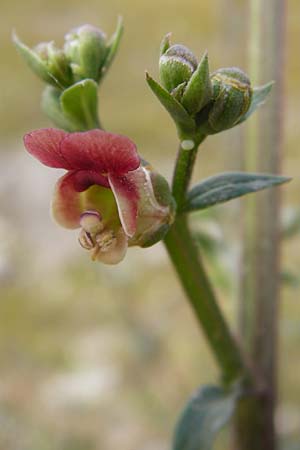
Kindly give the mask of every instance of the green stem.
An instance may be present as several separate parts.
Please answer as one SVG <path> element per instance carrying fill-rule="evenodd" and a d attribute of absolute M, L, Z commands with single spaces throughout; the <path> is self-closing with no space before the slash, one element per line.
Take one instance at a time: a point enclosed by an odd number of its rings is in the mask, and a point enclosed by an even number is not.
<path fill-rule="evenodd" d="M 201 144 L 206 137 L 206 135 L 202 135 L 195 139 L 190 139 L 182 140 L 178 152 L 173 177 L 173 185 L 172 187 L 174 199 L 176 200 L 178 211 L 180 211 L 182 205 L 185 199 L 186 194 L 191 177 L 199 145 Z M 182 147 L 183 142 L 190 142 L 194 143 L 194 147 L 192 149 L 186 150 Z"/>
<path fill-rule="evenodd" d="M 214 293 L 208 280 L 192 235 L 188 228 L 186 217 L 182 215 L 178 217 L 165 238 L 165 244 L 180 280 L 198 320 L 200 323 L 222 371 L 222 377 L 225 384 L 233 382 L 243 375 L 245 371 L 245 366 L 237 344 L 232 336 L 221 312 L 216 302 Z"/>
<path fill-rule="evenodd" d="M 228 326 L 217 303 L 213 290 L 208 279 L 199 254 L 198 248 L 188 227 L 187 218 L 184 214 L 178 214 L 176 219 L 164 241 L 170 257 L 191 305 L 212 349 L 216 359 L 221 369 L 224 383 L 228 384 L 235 381 L 247 373 L 248 369 L 235 340 L 231 334 Z M 173 183 L 173 195 L 179 206 L 179 210 L 184 201 L 191 176 L 197 152 L 197 147 L 188 151 L 180 147 L 175 169 Z M 204 140 L 203 136 L 199 142 Z"/>

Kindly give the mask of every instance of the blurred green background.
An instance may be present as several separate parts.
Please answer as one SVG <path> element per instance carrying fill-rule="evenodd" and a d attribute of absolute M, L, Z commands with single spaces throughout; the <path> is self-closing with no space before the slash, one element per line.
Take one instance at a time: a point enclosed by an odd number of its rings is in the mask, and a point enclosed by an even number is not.
<path fill-rule="evenodd" d="M 161 243 L 148 250 L 130 249 L 124 262 L 114 268 L 93 263 L 77 244 L 76 233 L 61 229 L 49 218 L 49 203 L 58 172 L 42 166 L 25 153 L 22 143 L 22 135 L 30 129 L 49 126 L 49 121 L 40 111 L 42 84 L 27 68 L 11 44 L 10 37 L 12 29 L 16 29 L 21 39 L 30 45 L 49 40 L 62 44 L 64 33 L 77 25 L 88 23 L 102 27 L 109 35 L 113 32 L 119 13 L 124 17 L 125 31 L 119 54 L 100 90 L 100 114 L 106 129 L 127 135 L 137 142 L 140 153 L 166 176 L 170 177 L 177 144 L 174 126 L 146 85 L 144 78 L 145 68 L 157 77 L 158 50 L 162 36 L 172 30 L 174 42 L 185 43 L 199 56 L 208 48 L 212 70 L 234 64 L 247 71 L 248 1 L 236 0 L 135 1 L 131 0 L 88 1 L 70 0 L 28 0 L 24 2 L 1 0 L 0 181 L 0 450 L 167 450 L 176 418 L 187 397 L 202 383 L 217 381 L 218 373 L 210 352 L 187 303 Z M 279 397 L 277 424 L 283 442 L 300 450 L 300 312 L 298 280 L 300 263 L 300 235 L 298 231 L 283 245 L 283 265 L 285 276 L 280 326 Z M 208 215 L 193 215 L 194 228 L 207 236 L 199 242 L 206 248 L 209 271 L 219 294 L 221 305 L 228 319 L 234 327 L 237 313 L 237 277 L 240 249 L 239 201 L 233 201 L 225 207 L 217 207 Z M 299 43 L 300 4 L 298 0 L 290 0 L 287 13 L 286 64 L 282 69 L 286 75 L 283 173 L 295 178 L 293 182 L 282 189 L 284 217 L 288 219 L 299 208 L 300 138 L 299 116 L 300 92 L 299 86 L 300 74 Z M 243 145 L 243 126 L 210 138 L 205 143 L 197 164 L 195 180 L 223 170 L 239 170 Z M 228 439 L 225 431 L 219 438 L 219 448 L 225 450 Z M 212 250 L 218 253 L 216 263 Z"/>

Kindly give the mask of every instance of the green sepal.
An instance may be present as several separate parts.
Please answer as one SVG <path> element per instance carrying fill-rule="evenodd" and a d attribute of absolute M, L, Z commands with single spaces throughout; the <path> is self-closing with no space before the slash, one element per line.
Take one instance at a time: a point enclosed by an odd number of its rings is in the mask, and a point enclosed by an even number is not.
<path fill-rule="evenodd" d="M 164 206 L 168 206 L 172 203 L 173 199 L 168 182 L 167 181 L 163 176 L 156 172 L 150 172 L 151 182 L 152 180 L 152 186 L 154 193 L 156 199 L 160 205 Z"/>
<path fill-rule="evenodd" d="M 211 100 L 212 96 L 212 87 L 210 79 L 209 69 L 208 56 L 207 52 L 205 52 L 195 72 L 194 72 L 187 85 L 182 98 L 181 103 L 190 114 L 195 114 L 199 111 Z"/>
<path fill-rule="evenodd" d="M 94 80 L 86 79 L 75 84 L 63 92 L 60 98 L 61 106 L 63 113 L 72 124 L 77 132 L 78 131 L 87 130 L 95 128 L 99 128 L 98 113 L 98 107 L 97 84 Z"/>
<path fill-rule="evenodd" d="M 196 185 L 188 194 L 183 210 L 187 212 L 208 208 L 217 204 L 223 203 L 250 193 L 258 191 L 290 181 L 291 179 L 287 177 L 266 174 L 250 173 L 236 172 L 232 173 L 228 173 L 220 174 L 209 178 Z"/>
<path fill-rule="evenodd" d="M 114 59 L 119 47 L 123 32 L 124 29 L 122 17 L 119 17 L 116 29 L 114 33 L 109 42 L 108 42 L 106 55 L 101 69 L 99 75 L 99 82 L 100 82 L 111 65 Z"/>
<path fill-rule="evenodd" d="M 234 413 L 239 393 L 236 385 L 230 390 L 226 391 L 220 387 L 216 386 L 206 386 L 197 391 L 187 404 L 180 417 L 175 430 L 172 448 L 172 450 L 211 450 L 217 434 L 229 421 Z"/>
<path fill-rule="evenodd" d="M 18 51 L 32 71 L 41 79 L 45 82 L 52 85 L 56 87 L 63 88 L 58 81 L 49 71 L 45 62 L 31 49 L 23 43 L 19 39 L 15 32 L 13 32 L 12 37 L 13 42 L 16 47 Z"/>
<path fill-rule="evenodd" d="M 170 223 L 172 223 L 175 216 L 176 204 L 174 199 L 171 193 L 169 185 L 167 181 L 163 176 L 158 173 L 154 171 L 150 171 L 150 176 L 154 195 L 156 200 L 160 205 L 165 207 L 169 207 L 169 212 L 168 223 L 163 224 L 155 231 L 150 234 L 146 234 L 144 240 L 140 241 L 139 245 L 144 248 L 149 247 L 155 244 L 163 239 L 169 230 L 170 226 Z"/>
<path fill-rule="evenodd" d="M 162 40 L 160 47 L 160 56 L 161 56 L 170 48 L 171 44 L 171 33 L 168 33 Z"/>
<path fill-rule="evenodd" d="M 172 97 L 176 99 L 180 104 L 181 102 L 181 100 L 187 84 L 187 82 L 184 82 L 180 84 L 175 88 L 173 89 L 171 93 Z"/>
<path fill-rule="evenodd" d="M 147 248 L 152 246 L 159 242 L 159 241 L 163 240 L 170 228 L 170 225 L 168 224 L 163 224 L 160 228 L 153 233 L 152 233 L 150 237 L 145 238 L 145 240 L 144 241 L 139 243 L 139 246 L 143 248 Z"/>
<path fill-rule="evenodd" d="M 74 127 L 66 117 L 63 112 L 61 107 L 60 98 L 61 94 L 61 90 L 58 89 L 52 86 L 47 86 L 43 92 L 42 97 L 41 105 L 44 112 L 50 119 L 55 125 L 64 130 L 70 132 L 75 131 Z"/>
<path fill-rule="evenodd" d="M 194 133 L 195 129 L 195 123 L 181 104 L 166 90 L 159 84 L 146 72 L 146 79 L 149 86 L 161 103 L 169 113 L 173 119 L 180 134 L 185 133 L 187 134 Z"/>
<path fill-rule="evenodd" d="M 250 106 L 248 110 L 240 119 L 237 123 L 238 124 L 242 123 L 243 122 L 249 118 L 260 106 L 264 104 L 267 98 L 267 97 L 271 91 L 274 84 L 274 80 L 264 85 L 257 87 L 253 89 L 252 97 Z"/>

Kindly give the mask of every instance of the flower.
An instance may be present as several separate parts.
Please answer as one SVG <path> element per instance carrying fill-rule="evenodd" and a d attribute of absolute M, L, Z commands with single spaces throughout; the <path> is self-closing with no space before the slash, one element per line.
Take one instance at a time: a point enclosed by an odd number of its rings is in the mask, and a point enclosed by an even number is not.
<path fill-rule="evenodd" d="M 30 154 L 49 167 L 66 169 L 67 173 L 59 179 L 56 185 L 52 205 L 52 212 L 55 219 L 63 227 L 72 229 L 80 228 L 79 241 L 82 247 L 90 251 L 92 259 L 101 261 L 108 264 L 116 264 L 124 258 L 128 246 L 136 245 L 143 246 L 152 245 L 163 237 L 172 221 L 173 215 L 172 197 L 166 180 L 140 159 L 134 143 L 127 137 L 97 129 L 84 132 L 67 133 L 59 129 L 49 128 L 32 131 L 24 136 L 24 144 Z"/>

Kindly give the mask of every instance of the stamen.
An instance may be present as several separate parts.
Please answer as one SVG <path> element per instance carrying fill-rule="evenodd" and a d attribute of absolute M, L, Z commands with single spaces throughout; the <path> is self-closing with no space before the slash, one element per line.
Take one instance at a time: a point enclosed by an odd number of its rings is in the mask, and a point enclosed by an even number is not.
<path fill-rule="evenodd" d="M 101 233 L 97 234 L 95 238 L 101 252 L 106 252 L 111 249 L 116 245 L 117 241 L 114 231 L 110 230 L 106 230 Z"/>
<path fill-rule="evenodd" d="M 95 247 L 96 244 L 94 242 L 91 235 L 83 229 L 81 229 L 78 239 L 80 245 L 85 249 L 90 250 Z"/>

